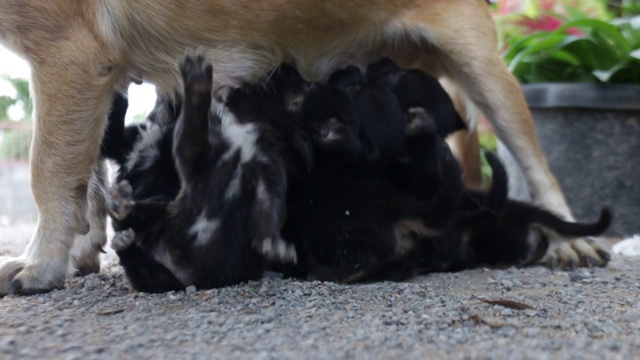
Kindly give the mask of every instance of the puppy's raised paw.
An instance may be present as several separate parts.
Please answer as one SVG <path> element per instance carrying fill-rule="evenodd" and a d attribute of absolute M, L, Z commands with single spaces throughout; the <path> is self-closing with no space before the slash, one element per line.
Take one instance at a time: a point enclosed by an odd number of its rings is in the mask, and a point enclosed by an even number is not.
<path fill-rule="evenodd" d="M 213 73 L 212 65 L 207 61 L 201 52 L 194 52 L 187 54 L 180 66 L 180 70 L 182 74 L 184 84 L 188 99 L 190 101 L 195 104 L 199 103 L 203 99 L 202 95 L 211 97 L 211 93 Z"/>
<path fill-rule="evenodd" d="M 133 191 L 131 186 L 128 181 L 124 180 L 119 183 L 115 184 L 111 187 L 108 202 L 108 209 L 111 216 L 117 220 L 121 221 L 129 215 L 133 207 L 134 203 L 132 195 Z"/>
<path fill-rule="evenodd" d="M 111 246 L 113 250 L 117 252 L 122 251 L 128 248 L 133 242 L 135 238 L 135 233 L 131 228 L 126 230 L 122 231 L 116 233 L 111 241 Z"/>

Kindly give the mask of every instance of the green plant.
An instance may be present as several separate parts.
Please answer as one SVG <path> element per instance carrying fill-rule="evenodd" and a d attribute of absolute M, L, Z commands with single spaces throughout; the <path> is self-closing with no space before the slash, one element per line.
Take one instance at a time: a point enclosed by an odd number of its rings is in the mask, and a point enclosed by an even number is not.
<path fill-rule="evenodd" d="M 0 75 L 0 81 L 5 81 L 12 85 L 16 93 L 16 97 L 0 96 L 0 120 L 9 120 L 8 111 L 11 106 L 16 105 L 22 106 L 26 119 L 30 119 L 33 110 L 32 105 L 29 88 L 29 84 L 28 80 L 20 78 L 13 78 L 6 74 Z"/>
<path fill-rule="evenodd" d="M 515 35 L 508 40 L 508 51 L 504 54 L 504 58 L 513 74 L 523 83 L 560 82 L 625 83 L 640 83 L 640 16 L 616 19 L 607 22 L 595 19 L 581 18 L 567 22 L 553 31 L 540 31 L 532 34 L 519 36 Z"/>

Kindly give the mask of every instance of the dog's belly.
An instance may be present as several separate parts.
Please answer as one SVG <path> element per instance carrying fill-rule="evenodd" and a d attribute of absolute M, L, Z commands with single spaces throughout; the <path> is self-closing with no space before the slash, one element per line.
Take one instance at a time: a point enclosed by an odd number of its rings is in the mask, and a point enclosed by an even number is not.
<path fill-rule="evenodd" d="M 166 91 L 178 91 L 179 75 L 176 65 L 188 48 L 203 48 L 213 64 L 215 81 L 222 85 L 234 85 L 242 81 L 253 81 L 267 74 L 269 70 L 284 61 L 293 63 L 304 76 L 311 80 L 322 80 L 334 69 L 348 63 L 365 63 L 381 55 L 381 49 L 398 46 L 405 31 L 400 21 L 404 12 L 419 4 L 435 1 L 401 0 L 372 2 L 364 0 L 351 1 L 333 0 L 321 1 L 307 0 L 267 2 L 210 0 L 204 1 L 177 0 L 162 2 L 142 2 L 135 0 L 118 0 L 103 3 L 101 16 L 103 34 L 124 57 L 130 74 L 136 75 Z"/>

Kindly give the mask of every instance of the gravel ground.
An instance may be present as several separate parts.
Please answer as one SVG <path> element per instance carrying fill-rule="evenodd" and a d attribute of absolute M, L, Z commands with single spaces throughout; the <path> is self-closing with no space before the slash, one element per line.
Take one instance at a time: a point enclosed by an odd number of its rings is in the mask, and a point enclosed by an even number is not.
<path fill-rule="evenodd" d="M 6 297 L 0 300 L 0 357 L 4 359 L 46 358 L 50 359 L 191 358 L 267 358 L 271 359 L 398 358 L 421 359 L 427 358 L 590 359 L 631 359 L 640 357 L 640 308 L 638 304 L 640 285 L 640 258 L 615 256 L 608 268 L 555 273 L 541 267 L 499 270 L 481 269 L 450 274 L 433 274 L 402 283 L 387 282 L 353 286 L 279 279 L 277 274 L 270 274 L 263 280 L 217 290 L 180 292 L 154 295 L 132 292 L 110 252 L 100 274 L 67 280 L 66 289 L 29 297 Z M 479 299 L 516 301 L 505 305 L 532 308 L 520 309 L 485 303 Z"/>

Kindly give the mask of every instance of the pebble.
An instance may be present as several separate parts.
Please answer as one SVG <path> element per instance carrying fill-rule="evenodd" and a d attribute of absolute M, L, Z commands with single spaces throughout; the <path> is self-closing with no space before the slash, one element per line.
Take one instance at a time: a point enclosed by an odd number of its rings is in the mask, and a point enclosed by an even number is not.
<path fill-rule="evenodd" d="M 508 290 L 512 289 L 514 287 L 514 283 L 512 281 L 505 279 L 504 278 L 501 282 L 502 286 Z"/>
<path fill-rule="evenodd" d="M 407 281 L 348 285 L 290 280 L 270 275 L 262 280 L 218 289 L 198 291 L 195 287 L 164 294 L 133 293 L 120 270 L 104 267 L 101 275 L 69 280 L 65 290 L 29 297 L 8 296 L 0 300 L 0 353 L 7 358 L 85 358 L 108 359 L 124 357 L 149 358 L 248 358 L 283 359 L 303 357 L 313 359 L 342 358 L 390 358 L 423 359 L 425 353 L 434 358 L 511 358 L 515 359 L 578 358 L 609 358 L 632 359 L 640 346 L 640 312 L 637 299 L 640 274 L 637 260 L 613 258 L 617 271 L 606 268 L 553 273 L 542 267 L 500 270 L 477 269 L 450 274 L 432 274 Z M 518 301 L 536 307 L 525 310 L 479 305 L 475 297 Z"/>
<path fill-rule="evenodd" d="M 590 281 L 592 276 L 588 271 L 584 269 L 580 269 L 569 273 L 569 277 L 572 282 L 585 282 L 585 279 L 586 280 Z"/>

